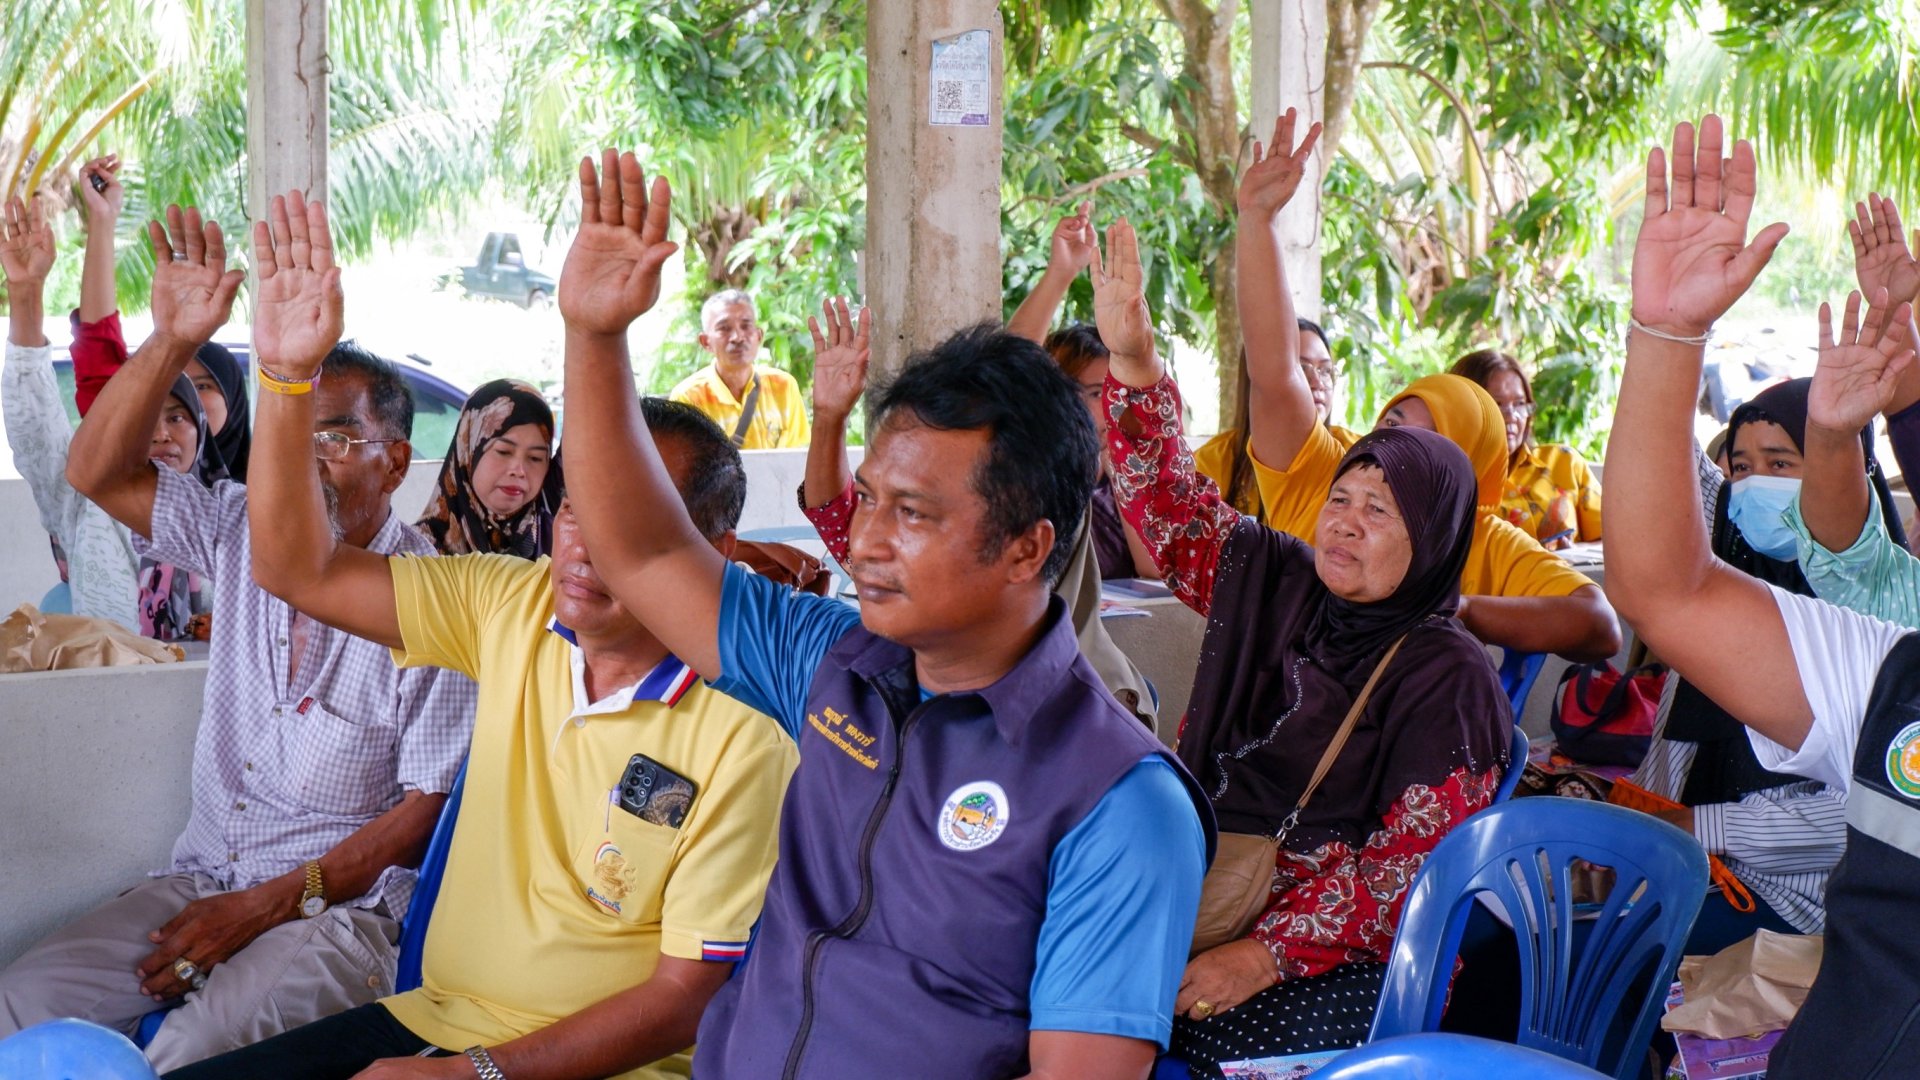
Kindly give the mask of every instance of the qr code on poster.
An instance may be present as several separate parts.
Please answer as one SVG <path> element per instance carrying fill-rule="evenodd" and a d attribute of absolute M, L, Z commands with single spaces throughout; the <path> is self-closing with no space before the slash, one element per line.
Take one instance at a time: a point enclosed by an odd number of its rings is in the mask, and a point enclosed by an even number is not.
<path fill-rule="evenodd" d="M 956 80 L 941 80 L 935 83 L 935 111 L 942 113 L 958 113 L 964 108 L 964 83 Z"/>

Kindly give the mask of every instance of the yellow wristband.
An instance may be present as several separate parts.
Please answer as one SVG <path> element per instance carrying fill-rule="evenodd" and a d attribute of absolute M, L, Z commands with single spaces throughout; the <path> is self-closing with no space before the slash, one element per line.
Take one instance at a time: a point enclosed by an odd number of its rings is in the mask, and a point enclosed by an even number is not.
<path fill-rule="evenodd" d="M 256 365 L 260 378 L 260 384 L 263 389 L 286 396 L 297 396 L 311 392 L 319 381 L 319 375 L 303 380 L 291 379 L 273 372 L 263 365 Z"/>

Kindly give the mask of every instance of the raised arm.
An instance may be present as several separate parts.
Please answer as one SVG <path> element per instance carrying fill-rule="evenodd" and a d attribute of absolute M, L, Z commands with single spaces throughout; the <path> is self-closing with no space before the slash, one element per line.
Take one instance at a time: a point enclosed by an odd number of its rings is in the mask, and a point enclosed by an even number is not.
<path fill-rule="evenodd" d="M 807 510 L 823 507 L 843 497 L 852 485 L 852 472 L 846 451 L 846 436 L 850 416 L 864 390 L 870 353 L 871 312 L 863 307 L 855 323 L 845 298 L 830 298 L 823 302 L 824 331 L 819 320 L 808 317 L 815 355 L 812 395 L 814 423 L 803 485 L 803 503 Z M 845 559 L 845 539 L 843 535 L 835 559 Z"/>
<path fill-rule="evenodd" d="M 1250 439 L 1254 456 L 1271 469 L 1288 469 L 1318 421 L 1306 374 L 1299 363 L 1299 334 L 1295 310 L 1283 268 L 1277 218 L 1305 178 L 1308 163 L 1322 128 L 1315 122 L 1297 147 L 1292 143 L 1298 112 L 1290 108 L 1277 120 L 1272 142 L 1264 148 L 1256 142 L 1253 161 L 1239 186 L 1236 246 L 1238 301 L 1250 387 L 1248 407 Z"/>
<path fill-rule="evenodd" d="M 1042 276 L 1007 323 L 1007 331 L 1043 345 L 1053 320 L 1075 277 L 1089 266 L 1096 241 L 1090 218 L 1093 203 L 1086 201 L 1080 204 L 1076 213 L 1059 222 L 1052 234 L 1048 264 Z"/>
<path fill-rule="evenodd" d="M 1628 337 L 1626 367 L 1606 460 L 1609 486 L 1604 537 L 1608 594 L 1620 614 L 1666 662 L 1742 722 L 1785 747 L 1798 748 L 1809 730 L 1812 709 L 1799 678 L 1786 627 L 1767 587 L 1714 559 L 1701 514 L 1691 446 L 1691 416 L 1704 360 L 1704 341 L 1713 324 L 1750 287 L 1787 231 L 1785 224 L 1770 225 L 1747 243 L 1747 228 L 1757 186 L 1753 148 L 1743 139 L 1723 163 L 1721 121 L 1709 115 L 1700 127 L 1697 168 L 1694 127 L 1683 123 L 1675 131 L 1671 165 L 1658 147 L 1649 154 L 1644 215 L 1632 265 L 1633 328 Z"/>
<path fill-rule="evenodd" d="M 1875 292 L 1863 326 L 1860 317 L 1861 295 L 1857 290 L 1849 295 L 1838 339 L 1834 336 L 1830 305 L 1820 305 L 1820 354 L 1809 395 L 1803 481 L 1800 494 L 1801 514 L 1814 540 L 1829 551 L 1844 552 L 1855 544 L 1868 520 L 1872 492 L 1867 479 L 1860 432 L 1881 412 L 1889 409 L 1907 372 L 1913 370 L 1911 304 L 1903 302 L 1891 314 L 1886 310 L 1887 292 L 1883 287 Z"/>
<path fill-rule="evenodd" d="M 1897 208 L 1893 201 L 1870 192 L 1865 201 L 1856 203 L 1856 217 L 1847 226 L 1854 253 L 1856 277 L 1862 295 L 1871 300 L 1881 288 L 1887 290 L 1889 308 L 1906 300 L 1920 304 L 1920 259 L 1915 259 Z M 1920 403 L 1920 366 L 1909 367 L 1899 380 L 1893 396 L 1882 410 L 1889 419 L 1888 440 L 1896 464 L 1903 476 L 1920 477 L 1920 452 L 1911 433 L 1918 418 L 1911 414 Z"/>
<path fill-rule="evenodd" d="M 4 222 L 0 227 L 0 271 L 4 271 L 8 300 L 9 344 L 26 348 L 40 348 L 49 344 L 44 331 L 44 284 L 55 260 L 55 243 L 51 227 L 45 218 L 43 202 L 37 195 L 29 206 L 16 196 L 6 202 Z"/>
<path fill-rule="evenodd" d="M 295 192 L 272 198 L 269 221 L 254 224 L 253 256 L 260 275 L 254 322 L 254 353 L 263 372 L 247 493 L 254 581 L 308 616 L 347 632 L 393 648 L 402 647 L 393 581 L 386 557 L 339 541 L 329 521 L 314 450 L 316 385 L 325 359 L 342 334 L 344 300 L 324 206 Z"/>
<path fill-rule="evenodd" d="M 156 416 L 171 386 L 195 352 L 228 318 L 244 273 L 226 269 L 225 242 L 217 222 L 202 222 L 197 209 L 169 206 L 166 227 L 150 221 L 148 231 L 155 259 L 151 306 L 154 332 L 103 390 L 74 436 L 69 453 L 66 478 L 75 488 L 137 534 L 150 537 L 157 476 L 147 457 Z"/>
<path fill-rule="evenodd" d="M 725 560 L 693 525 L 652 440 L 639 406 L 625 338 L 630 323 L 651 308 L 659 296 L 661 266 L 678 248 L 666 239 L 670 218 L 670 188 L 663 177 L 655 177 L 650 194 L 635 156 L 607 149 L 597 170 L 590 158 L 580 163 L 582 223 L 563 268 L 559 297 L 565 323 L 566 445 L 576 450 L 567 456 L 569 493 L 597 570 L 620 602 L 640 617 L 672 653 L 709 679 L 721 676 L 717 636 Z"/>
<path fill-rule="evenodd" d="M 79 191 L 86 210 L 86 241 L 82 277 L 79 317 L 84 322 L 96 322 L 117 311 L 115 268 L 115 241 L 117 226 L 124 203 L 124 190 L 117 177 L 120 163 L 116 155 L 108 155 L 89 162 L 82 167 Z"/>

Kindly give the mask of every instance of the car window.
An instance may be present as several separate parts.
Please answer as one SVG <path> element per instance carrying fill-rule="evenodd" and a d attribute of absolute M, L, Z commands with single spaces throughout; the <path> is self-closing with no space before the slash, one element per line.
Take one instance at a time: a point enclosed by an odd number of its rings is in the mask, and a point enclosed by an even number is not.
<path fill-rule="evenodd" d="M 427 459 L 438 460 L 446 456 L 457 427 L 460 410 L 465 401 L 451 400 L 444 388 L 419 378 L 414 372 L 403 368 L 402 372 L 413 395 L 415 410 L 412 442 L 415 460 Z"/>

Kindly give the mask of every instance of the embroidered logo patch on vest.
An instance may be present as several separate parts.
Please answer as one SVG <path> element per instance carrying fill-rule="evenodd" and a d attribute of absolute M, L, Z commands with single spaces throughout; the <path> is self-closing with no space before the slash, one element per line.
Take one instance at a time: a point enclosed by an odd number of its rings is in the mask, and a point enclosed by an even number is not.
<path fill-rule="evenodd" d="M 1915 722 L 1902 729 L 1890 743 L 1887 754 L 1886 771 L 1889 781 L 1898 792 L 1909 798 L 1920 799 L 1920 722 Z"/>
<path fill-rule="evenodd" d="M 1010 816 L 1009 802 L 1001 786 L 989 781 L 978 781 L 963 785 L 952 793 L 945 802 L 937 823 L 937 831 L 940 841 L 949 848 L 958 851 L 974 851 L 993 843 L 1004 832 Z"/>

